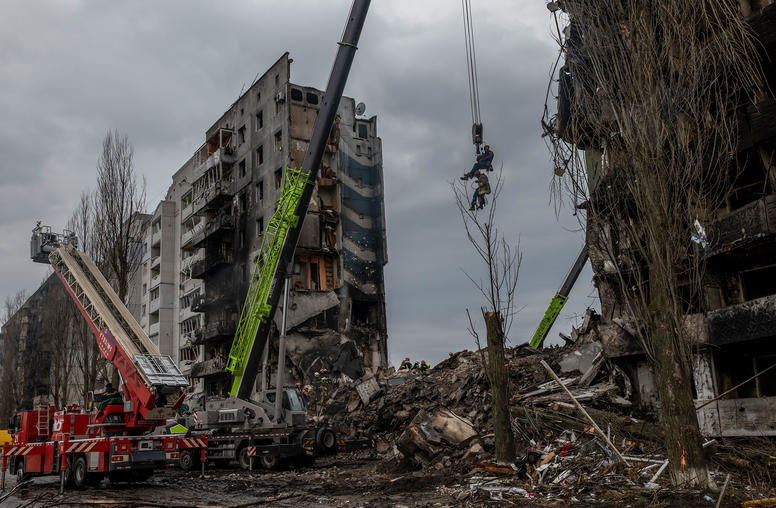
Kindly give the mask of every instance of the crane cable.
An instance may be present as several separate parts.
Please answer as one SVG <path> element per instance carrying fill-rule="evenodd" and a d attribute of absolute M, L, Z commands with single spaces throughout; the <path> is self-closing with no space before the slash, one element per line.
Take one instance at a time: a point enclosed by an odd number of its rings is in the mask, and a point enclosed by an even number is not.
<path fill-rule="evenodd" d="M 471 0 L 462 0 L 462 6 L 465 36 L 466 58 L 468 77 L 468 82 L 470 103 L 472 120 L 472 124 L 481 124 L 480 107 L 478 78 L 476 64 L 476 56 L 473 27 L 471 11 Z"/>

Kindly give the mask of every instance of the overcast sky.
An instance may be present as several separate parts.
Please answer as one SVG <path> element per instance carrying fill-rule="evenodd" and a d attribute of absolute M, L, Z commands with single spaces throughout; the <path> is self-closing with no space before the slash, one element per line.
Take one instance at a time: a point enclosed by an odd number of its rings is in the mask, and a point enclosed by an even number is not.
<path fill-rule="evenodd" d="M 29 236 L 36 219 L 61 230 L 83 190 L 93 186 L 96 160 L 105 131 L 115 127 L 134 143 L 136 169 L 147 177 L 149 208 L 163 198 L 173 174 L 204 141 L 204 132 L 238 96 L 286 50 L 293 57 L 292 82 L 324 88 L 351 0 L 202 2 L 189 0 L 116 2 L 65 0 L 37 1 L 0 1 L 0 248 L 0 297 L 4 298 L 23 288 L 33 292 L 48 269 L 29 260 Z M 383 148 L 389 262 L 385 269 L 390 360 L 396 365 L 404 356 L 436 362 L 452 351 L 474 347 L 466 329 L 466 307 L 477 313 L 482 301 L 463 271 L 479 277 L 483 269 L 467 240 L 448 184 L 472 165 L 473 153 L 460 3 L 452 0 L 373 1 L 345 93 L 367 105 L 367 115 L 376 115 Z M 519 242 L 523 255 L 518 301 L 520 310 L 509 338 L 514 345 L 529 339 L 584 241 L 576 220 L 566 208 L 556 217 L 549 193 L 552 170 L 539 126 L 549 71 L 557 52 L 551 36 L 551 17 L 542 1 L 474 1 L 472 6 L 477 47 L 481 105 L 486 138 L 504 169 L 505 187 L 499 206 L 498 223 L 510 241 Z M 588 266 L 549 337 L 556 343 L 559 331 L 566 333 L 589 305 L 598 308 Z"/>

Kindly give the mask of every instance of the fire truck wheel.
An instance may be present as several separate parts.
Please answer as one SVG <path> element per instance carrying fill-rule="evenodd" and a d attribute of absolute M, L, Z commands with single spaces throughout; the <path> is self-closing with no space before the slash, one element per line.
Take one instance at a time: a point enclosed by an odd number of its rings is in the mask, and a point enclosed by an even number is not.
<path fill-rule="evenodd" d="M 182 470 L 187 471 L 193 470 L 197 463 L 197 457 L 195 451 L 191 450 L 185 450 L 181 452 L 179 460 L 179 464 Z"/>
<path fill-rule="evenodd" d="M 241 469 L 246 470 L 250 469 L 250 458 L 248 454 L 248 447 L 244 446 L 239 452 L 237 457 L 238 463 Z M 254 460 L 254 466 L 256 463 Z"/>
<path fill-rule="evenodd" d="M 335 434 L 331 428 L 327 427 L 321 427 L 316 434 L 316 449 L 323 455 L 330 455 L 336 452 L 336 447 L 337 447 Z"/>
<path fill-rule="evenodd" d="M 17 460 L 16 469 L 17 484 L 29 480 L 31 477 L 31 475 L 25 472 L 25 462 L 23 456 Z"/>
<path fill-rule="evenodd" d="M 83 489 L 86 485 L 87 469 L 86 458 L 80 456 L 75 459 L 73 466 L 73 471 L 72 473 L 74 486 L 79 489 Z"/>
<path fill-rule="evenodd" d="M 273 470 L 277 469 L 279 464 L 279 460 L 277 456 L 271 455 L 261 455 L 259 461 L 262 467 L 263 468 L 269 470 Z"/>

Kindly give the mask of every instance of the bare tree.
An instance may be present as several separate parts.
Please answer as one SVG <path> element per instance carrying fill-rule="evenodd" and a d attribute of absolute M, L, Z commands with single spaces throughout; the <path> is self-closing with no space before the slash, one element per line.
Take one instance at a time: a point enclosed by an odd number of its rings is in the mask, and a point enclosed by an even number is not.
<path fill-rule="evenodd" d="M 23 395 L 23 385 L 19 378 L 21 341 L 23 341 L 26 325 L 20 317 L 13 318 L 28 298 L 26 290 L 19 290 L 12 296 L 7 297 L 4 302 L 0 319 L 2 327 L 2 334 L 0 334 L 0 347 L 2 351 L 2 365 L 0 369 L 0 391 L 3 395 L 0 399 L 0 422 L 7 422 L 13 412 L 20 408 Z"/>
<path fill-rule="evenodd" d="M 722 206 L 736 168 L 737 123 L 730 110 L 751 100 L 759 88 L 760 76 L 753 40 L 734 0 L 702 0 L 695 2 L 597 0 L 593 3 L 574 1 L 562 2 L 570 23 L 565 36 L 557 34 L 566 61 L 559 74 L 558 112 L 554 119 L 544 118 L 545 135 L 549 135 L 557 179 L 554 191 L 569 198 L 574 206 L 585 203 L 590 256 L 600 284 L 614 289 L 633 332 L 651 361 L 659 392 L 671 475 L 675 484 L 707 485 L 709 481 L 692 394 L 692 339 L 685 324 L 686 313 L 703 311 L 704 253 L 690 238 L 697 222 L 711 221 Z"/>
<path fill-rule="evenodd" d="M 479 291 L 485 303 L 481 310 L 486 329 L 487 351 L 487 371 L 491 393 L 496 453 L 496 459 L 503 462 L 512 462 L 515 457 L 515 448 L 509 409 L 509 379 L 505 357 L 505 344 L 515 313 L 515 303 L 517 284 L 522 255 L 519 250 L 519 245 L 513 246 L 504 237 L 495 224 L 496 204 L 504 183 L 499 170 L 489 206 L 485 212 L 470 209 L 469 189 L 465 183 L 451 184 L 468 239 L 487 271 L 487 279 L 478 281 L 466 271 L 467 276 Z M 479 346 L 479 335 L 469 317 L 471 333 Z"/>
<path fill-rule="evenodd" d="M 96 389 L 99 381 L 108 379 L 107 364 L 100 353 L 93 333 L 73 301 L 68 311 L 73 323 L 73 346 L 76 356 L 75 362 L 79 373 L 82 401 L 84 405 L 88 402 L 88 393 Z M 67 229 L 76 233 L 80 243 L 80 249 L 91 257 L 104 273 L 108 273 L 105 267 L 105 257 L 102 251 L 104 244 L 97 236 L 97 231 L 94 225 L 94 215 L 93 200 L 89 192 L 82 192 L 77 206 L 67 224 Z"/>
<path fill-rule="evenodd" d="M 76 333 L 80 330 L 79 322 L 83 320 L 69 295 L 61 284 L 57 284 L 52 290 L 48 300 L 43 307 L 43 333 L 48 336 L 52 346 L 49 376 L 49 390 L 56 407 L 61 408 L 70 401 L 72 390 L 77 387 L 75 372 L 79 355 Z"/>
<path fill-rule="evenodd" d="M 130 280 L 138 267 L 136 246 L 141 237 L 141 225 L 136 219 L 137 214 L 144 212 L 146 202 L 144 177 L 139 180 L 133 164 L 133 148 L 126 136 L 119 135 L 118 131 L 108 131 L 103 141 L 103 147 L 97 163 L 97 185 L 92 197 L 93 204 L 94 232 L 93 241 L 98 245 L 97 250 L 101 255 L 100 260 L 107 279 L 114 284 L 119 298 L 126 303 Z"/>

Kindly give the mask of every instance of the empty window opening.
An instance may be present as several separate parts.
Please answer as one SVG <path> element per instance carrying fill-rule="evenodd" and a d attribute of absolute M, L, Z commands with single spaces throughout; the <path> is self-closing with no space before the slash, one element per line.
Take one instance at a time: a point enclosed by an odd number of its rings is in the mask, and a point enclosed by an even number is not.
<path fill-rule="evenodd" d="M 275 139 L 275 150 L 278 151 L 282 151 L 282 131 L 277 131 L 279 132 L 276 132 L 274 137 Z"/>
<path fill-rule="evenodd" d="M 258 111 L 255 115 L 255 130 L 258 131 L 263 128 L 263 111 Z"/>
<path fill-rule="evenodd" d="M 245 231 L 241 229 L 239 232 L 239 244 L 240 248 L 244 248 L 245 244 Z"/>
<path fill-rule="evenodd" d="M 264 222 L 263 217 L 259 217 L 256 221 L 257 229 L 257 236 L 262 236 L 264 232 Z"/>
<path fill-rule="evenodd" d="M 264 194 L 263 179 L 256 184 L 256 192 L 257 200 L 260 200 L 259 201 L 264 199 Z"/>
<path fill-rule="evenodd" d="M 264 161 L 264 157 L 263 146 L 264 145 L 260 146 L 256 149 L 256 167 L 260 166 Z"/>
<path fill-rule="evenodd" d="M 244 193 L 239 196 L 239 208 L 240 213 L 244 213 L 247 209 L 248 205 L 248 194 Z"/>
<path fill-rule="evenodd" d="M 368 128 L 366 123 L 363 123 L 359 122 L 358 125 L 358 137 L 364 139 L 368 138 Z"/>
<path fill-rule="evenodd" d="M 238 163 L 239 173 L 241 178 L 242 177 L 246 176 L 246 160 L 244 159 Z"/>
<path fill-rule="evenodd" d="M 181 199 L 181 208 L 184 208 L 188 206 L 192 203 L 192 197 L 193 193 L 190 191 L 183 195 Z"/>
<path fill-rule="evenodd" d="M 740 276 L 743 293 L 744 301 L 748 301 L 770 295 L 776 293 L 776 265 L 760 268 L 753 270 L 741 272 Z"/>
<path fill-rule="evenodd" d="M 245 138 L 246 130 L 244 125 L 238 129 L 238 135 L 239 143 L 241 144 L 245 143 Z"/>
<path fill-rule="evenodd" d="M 281 188 L 282 184 L 283 174 L 283 168 L 279 168 L 275 171 L 274 175 L 275 179 L 275 188 L 277 189 Z"/>
<path fill-rule="evenodd" d="M 304 97 L 302 91 L 296 88 L 291 88 L 291 93 L 290 91 L 291 99 L 299 102 L 303 101 Z"/>
<path fill-rule="evenodd" d="M 240 110 L 240 114 L 241 116 L 244 115 L 244 108 L 241 108 Z"/>
<path fill-rule="evenodd" d="M 306 97 L 307 102 L 312 105 L 316 105 L 320 102 L 319 101 L 318 95 L 312 92 L 307 92 Z"/>

